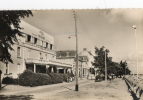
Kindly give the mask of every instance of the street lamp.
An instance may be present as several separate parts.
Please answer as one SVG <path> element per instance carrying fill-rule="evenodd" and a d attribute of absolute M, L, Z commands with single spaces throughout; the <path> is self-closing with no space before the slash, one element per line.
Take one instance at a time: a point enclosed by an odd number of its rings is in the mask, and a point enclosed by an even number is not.
<path fill-rule="evenodd" d="M 76 17 L 76 13 L 74 9 L 73 11 L 74 18 L 75 26 L 75 30 L 76 44 L 76 78 L 75 91 L 79 91 L 78 80 L 78 39 L 77 28 Z"/>
<path fill-rule="evenodd" d="M 138 78 L 138 59 L 137 46 L 137 38 L 136 29 L 137 31 L 136 25 L 133 25 L 132 27 L 134 30 L 135 41 L 135 45 L 136 49 L 135 47 L 136 51 L 136 64 L 137 76 L 137 80 Z"/>

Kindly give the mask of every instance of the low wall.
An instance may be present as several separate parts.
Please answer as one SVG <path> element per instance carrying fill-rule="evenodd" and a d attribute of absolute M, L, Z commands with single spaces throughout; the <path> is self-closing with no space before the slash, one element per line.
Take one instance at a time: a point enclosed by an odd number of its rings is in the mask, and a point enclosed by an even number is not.
<path fill-rule="evenodd" d="M 128 88 L 128 90 L 131 94 L 133 98 L 133 100 L 143 100 L 143 80 L 140 80 L 132 76 L 130 76 L 126 77 L 128 76 L 124 77 L 124 79 Z"/>

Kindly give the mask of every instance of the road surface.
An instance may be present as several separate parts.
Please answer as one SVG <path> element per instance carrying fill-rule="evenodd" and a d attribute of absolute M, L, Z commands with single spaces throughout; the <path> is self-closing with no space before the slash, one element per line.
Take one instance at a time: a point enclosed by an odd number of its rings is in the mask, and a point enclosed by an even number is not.
<path fill-rule="evenodd" d="M 75 83 L 76 82 L 69 83 L 65 83 L 50 85 L 35 87 L 29 87 L 25 89 L 23 87 L 19 87 L 19 89 L 22 88 L 23 90 L 11 91 L 4 91 L 0 93 L 0 95 L 9 96 L 9 97 L 13 95 L 16 96 L 27 96 L 27 99 L 16 99 L 19 100 L 28 100 L 32 99 L 37 100 L 73 100 L 80 100 L 78 99 L 87 100 L 133 100 L 129 93 L 126 85 L 124 81 L 125 80 L 120 79 L 116 79 L 110 82 L 110 81 L 106 83 L 107 82 L 94 82 L 94 80 L 90 80 L 84 79 L 79 81 L 79 91 L 74 91 Z M 16 100 L 14 99 L 8 99 L 11 100 Z M 0 100 L 2 100 L 1 97 Z"/>

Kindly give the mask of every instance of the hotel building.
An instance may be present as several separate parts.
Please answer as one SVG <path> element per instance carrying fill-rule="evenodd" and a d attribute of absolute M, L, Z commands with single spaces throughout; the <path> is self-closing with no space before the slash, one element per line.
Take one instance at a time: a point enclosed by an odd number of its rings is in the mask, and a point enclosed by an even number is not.
<path fill-rule="evenodd" d="M 8 65 L 7 67 L 4 63 L 0 62 L 0 68 L 2 71 L 2 77 L 6 75 L 9 75 L 13 77 L 18 77 L 18 75 L 27 69 L 31 70 L 36 73 L 46 73 L 50 72 L 61 73 L 65 73 L 68 71 L 72 71 L 73 67 L 73 63 L 72 63 L 69 61 L 65 61 L 57 59 L 56 60 L 56 55 L 54 42 L 54 38 L 47 33 L 27 23 L 23 21 L 21 23 L 21 27 L 25 28 L 22 30 L 24 34 L 23 35 L 22 37 L 18 37 L 18 42 L 13 45 L 13 49 L 14 49 L 11 53 L 13 61 L 13 63 L 8 63 Z"/>

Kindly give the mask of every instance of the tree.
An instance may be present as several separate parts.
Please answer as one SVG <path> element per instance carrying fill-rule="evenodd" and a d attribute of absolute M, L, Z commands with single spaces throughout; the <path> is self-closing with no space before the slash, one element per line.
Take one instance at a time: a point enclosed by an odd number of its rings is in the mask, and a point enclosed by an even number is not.
<path fill-rule="evenodd" d="M 127 66 L 128 66 L 127 62 L 125 60 L 124 63 L 121 59 L 120 64 L 120 66 L 122 70 L 121 74 L 122 72 L 122 75 L 127 75 L 131 73 L 129 72 L 131 72 Z"/>
<path fill-rule="evenodd" d="M 20 27 L 21 18 L 30 17 L 28 16 L 33 16 L 32 12 L 29 10 L 15 10 L 11 11 L 7 10 L 8 11 L 0 11 L 0 61 L 6 64 L 7 67 L 8 62 L 14 63 L 13 62 L 13 61 L 11 57 L 10 51 L 13 50 L 12 45 L 16 42 L 18 42 L 17 37 L 18 36 L 22 36 L 21 28 L 22 29 L 24 29 Z M 0 78 L 0 90 L 1 88 L 1 76 Z"/>
<path fill-rule="evenodd" d="M 95 52 L 96 56 L 94 56 L 94 62 L 92 62 L 92 63 L 95 68 L 99 68 L 98 69 L 99 74 L 105 74 L 105 51 L 106 53 L 106 60 L 108 69 L 107 67 L 108 70 L 110 65 L 111 65 L 112 61 L 112 57 L 108 57 L 108 55 L 110 51 L 107 49 L 106 50 L 104 46 L 103 46 L 100 48 L 95 47 Z M 108 74 L 109 74 L 109 73 L 108 72 Z"/>
<path fill-rule="evenodd" d="M 30 17 L 28 16 L 33 16 L 32 12 L 29 10 L 15 10 L 11 11 L 7 10 L 5 11 L 0 11 L 0 61 L 4 62 L 2 63 L 6 63 L 10 62 L 13 63 L 13 61 L 11 57 L 10 51 L 13 50 L 12 45 L 15 43 L 13 42 L 17 42 L 17 36 L 22 36 L 22 34 L 21 29 L 24 29 L 20 27 L 21 18 Z"/>
<path fill-rule="evenodd" d="M 120 77 L 124 75 L 130 74 L 130 71 L 127 66 L 127 62 L 125 61 L 123 62 L 122 60 L 120 63 L 112 61 L 112 57 L 109 57 L 108 55 L 110 51 L 103 46 L 100 48 L 95 47 L 95 52 L 96 56 L 94 56 L 94 62 L 92 62 L 92 65 L 99 70 L 97 70 L 98 72 L 98 74 L 102 76 L 103 75 L 105 75 L 105 50 L 106 52 L 106 56 L 107 68 L 107 72 L 108 76 L 112 76 L 113 79 L 113 75 L 117 77 L 118 77 L 122 78 Z"/>

